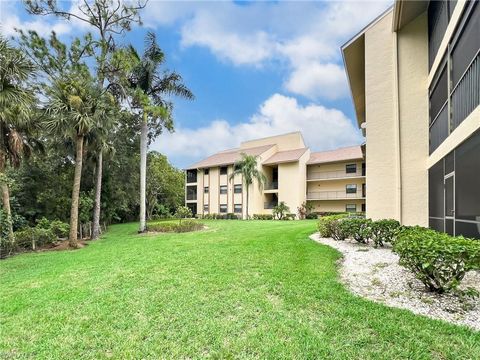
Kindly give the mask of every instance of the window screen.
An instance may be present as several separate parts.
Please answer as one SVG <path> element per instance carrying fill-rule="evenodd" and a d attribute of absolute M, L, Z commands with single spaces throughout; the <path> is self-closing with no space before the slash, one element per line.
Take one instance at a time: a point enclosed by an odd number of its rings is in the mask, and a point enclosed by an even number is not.
<path fill-rule="evenodd" d="M 429 169 L 429 216 L 443 218 L 444 216 L 444 180 L 443 159 Z"/>
<path fill-rule="evenodd" d="M 235 204 L 234 207 L 234 213 L 242 213 L 242 204 Z"/>
<path fill-rule="evenodd" d="M 356 173 L 356 164 L 347 164 L 346 167 L 346 173 Z"/>
<path fill-rule="evenodd" d="M 347 184 L 346 187 L 346 193 L 349 194 L 356 194 L 357 190 L 357 185 L 355 184 Z"/>
<path fill-rule="evenodd" d="M 445 65 L 441 71 L 441 72 L 437 79 L 439 79 L 434 83 L 434 87 L 430 91 L 430 102 L 429 106 L 430 106 L 429 112 L 430 118 L 430 123 L 432 123 L 443 108 L 447 100 L 448 96 L 448 85 L 447 66 Z"/>
<path fill-rule="evenodd" d="M 227 205 L 225 204 L 220 204 L 219 208 L 219 212 L 222 213 L 227 213 Z"/>
<path fill-rule="evenodd" d="M 234 187 L 234 193 L 242 193 L 242 185 L 240 184 L 235 184 Z"/>
<path fill-rule="evenodd" d="M 225 167 L 220 167 L 220 175 L 226 175 L 228 171 L 228 167 L 224 166 Z"/>
<path fill-rule="evenodd" d="M 223 185 L 221 186 L 220 187 L 220 194 L 227 194 L 227 185 Z"/>
<path fill-rule="evenodd" d="M 346 204 L 346 212 L 356 212 L 356 204 Z"/>
<path fill-rule="evenodd" d="M 430 1 L 428 9 L 428 29 L 429 41 L 428 39 L 429 47 L 429 67 L 431 68 L 446 30 L 448 23 L 448 11 L 446 1 Z"/>

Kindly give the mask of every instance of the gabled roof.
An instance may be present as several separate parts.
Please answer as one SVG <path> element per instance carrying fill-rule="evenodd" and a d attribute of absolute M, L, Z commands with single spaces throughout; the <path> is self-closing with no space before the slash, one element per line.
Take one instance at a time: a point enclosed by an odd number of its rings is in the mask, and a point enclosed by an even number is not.
<path fill-rule="evenodd" d="M 234 149 L 221 152 L 212 155 L 186 168 L 186 170 L 193 169 L 214 167 L 215 166 L 230 165 L 241 159 L 241 152 L 250 155 L 258 156 L 260 155 L 274 146 L 274 144 L 269 144 L 271 145 L 267 145 L 249 148 L 243 149 Z"/>
<path fill-rule="evenodd" d="M 262 163 L 262 165 L 266 165 L 275 164 L 281 163 L 294 162 L 298 161 L 303 154 L 307 151 L 307 148 L 299 148 L 301 149 L 297 149 L 277 152 L 268 159 Z"/>
<path fill-rule="evenodd" d="M 342 148 L 330 151 L 316 152 L 311 153 L 309 161 L 308 160 L 307 165 L 326 163 L 363 159 L 363 153 L 360 145 L 354 146 Z"/>

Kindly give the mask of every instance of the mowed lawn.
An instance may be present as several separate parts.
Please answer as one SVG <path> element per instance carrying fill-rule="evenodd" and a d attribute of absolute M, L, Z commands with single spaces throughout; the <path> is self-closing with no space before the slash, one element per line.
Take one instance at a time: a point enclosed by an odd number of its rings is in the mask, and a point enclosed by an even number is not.
<path fill-rule="evenodd" d="M 336 251 L 307 239 L 315 229 L 315 221 L 206 221 L 209 229 L 196 233 L 149 235 L 136 235 L 137 224 L 114 225 L 103 238 L 83 249 L 71 251 L 24 254 L 0 262 L 1 298 L 0 358 L 39 359 L 220 358 L 437 359 L 480 359 L 480 333 L 364 300 L 349 293 L 338 281 L 335 262 L 340 257 Z"/>

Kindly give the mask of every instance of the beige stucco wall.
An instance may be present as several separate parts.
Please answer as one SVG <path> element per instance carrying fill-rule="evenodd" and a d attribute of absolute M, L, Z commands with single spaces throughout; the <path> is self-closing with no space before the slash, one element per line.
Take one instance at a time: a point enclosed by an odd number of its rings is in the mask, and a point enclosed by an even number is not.
<path fill-rule="evenodd" d="M 365 33 L 365 77 L 366 109 L 366 156 L 367 208 L 366 216 L 373 219 L 390 218 L 398 218 L 397 207 L 398 195 L 396 162 L 397 158 L 395 146 L 396 142 L 395 136 L 396 132 L 394 120 L 394 79 L 393 75 L 394 67 L 393 57 L 394 51 L 394 35 L 391 30 L 392 24 L 392 15 L 391 11 Z"/>
<path fill-rule="evenodd" d="M 299 131 L 291 133 L 275 136 L 243 142 L 240 147 L 243 149 L 273 144 L 276 144 L 278 147 L 278 151 L 292 150 L 295 149 L 304 148 L 305 146 L 302 135 Z"/>
<path fill-rule="evenodd" d="M 354 199 L 350 200 L 320 201 L 310 201 L 308 202 L 314 206 L 312 212 L 346 212 L 346 204 L 356 204 L 356 212 L 360 212 L 362 208 L 361 205 L 365 203 L 365 201 L 360 199 Z"/>
<path fill-rule="evenodd" d="M 336 172 L 335 176 L 343 174 L 342 173 L 346 176 L 352 176 L 352 174 L 346 174 L 346 164 L 357 164 L 356 175 L 361 176 L 362 172 L 362 166 L 363 160 L 355 161 L 337 162 L 333 163 L 317 164 L 307 165 L 307 176 L 312 175 L 316 173 L 329 173 Z"/>
<path fill-rule="evenodd" d="M 428 226 L 428 174 L 426 166 L 428 155 L 429 140 L 428 117 L 428 93 L 427 88 L 428 66 L 428 46 L 427 15 L 426 12 L 402 28 L 398 34 L 398 76 L 400 135 L 401 189 L 401 210 L 400 221 L 406 225 L 415 225 Z"/>

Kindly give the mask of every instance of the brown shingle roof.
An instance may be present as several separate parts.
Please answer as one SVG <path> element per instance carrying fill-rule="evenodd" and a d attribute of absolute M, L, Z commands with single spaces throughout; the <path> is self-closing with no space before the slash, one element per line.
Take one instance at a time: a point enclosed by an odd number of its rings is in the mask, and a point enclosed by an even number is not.
<path fill-rule="evenodd" d="M 363 158 L 363 154 L 360 145 L 342 148 L 334 150 L 321 152 L 312 152 L 309 160 L 306 165 L 314 164 L 327 163 L 340 161 L 355 160 Z"/>
<path fill-rule="evenodd" d="M 303 154 L 307 151 L 307 148 L 299 148 L 301 149 L 297 149 L 277 152 L 268 159 L 261 164 L 265 165 L 274 164 L 298 161 Z"/>
<path fill-rule="evenodd" d="M 275 145 L 272 144 L 268 145 L 250 148 L 244 149 L 235 149 L 227 151 L 220 152 L 210 156 L 205 159 L 198 162 L 186 168 L 187 169 L 205 168 L 233 164 L 241 158 L 241 153 L 245 153 L 248 155 L 252 155 L 256 156 L 260 155 Z"/>

